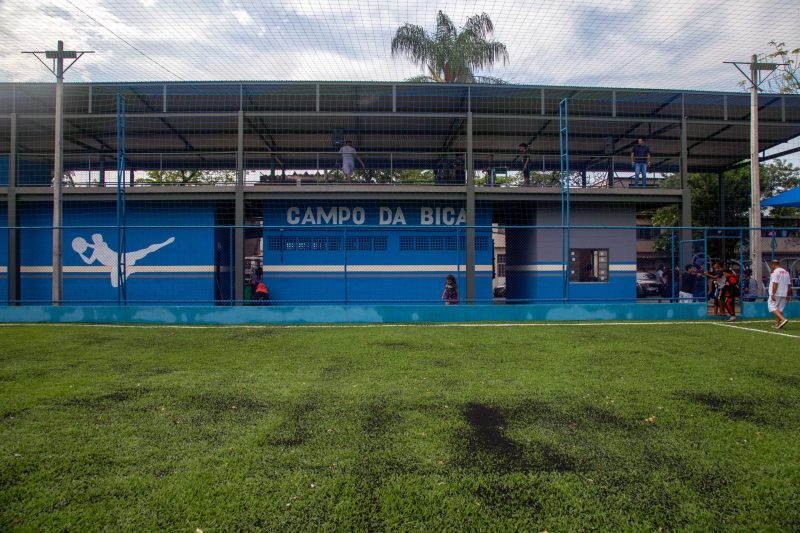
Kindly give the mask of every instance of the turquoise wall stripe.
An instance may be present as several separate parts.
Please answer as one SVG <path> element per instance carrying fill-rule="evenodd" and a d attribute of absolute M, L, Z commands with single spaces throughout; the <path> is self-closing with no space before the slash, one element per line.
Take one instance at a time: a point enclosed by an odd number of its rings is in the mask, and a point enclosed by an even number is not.
<path fill-rule="evenodd" d="M 296 324 L 319 323 L 383 323 L 426 322 L 614 320 L 695 320 L 708 318 L 706 304 L 648 304 L 623 303 L 619 304 L 559 304 L 446 306 L 442 305 L 328 306 L 270 306 L 266 307 L 152 306 L 105 307 L 99 306 L 18 306 L 0 307 L 0 322 L 110 323 L 199 324 Z M 764 302 L 744 303 L 743 318 L 771 318 Z M 790 302 L 785 311 L 790 318 L 800 316 L 800 302 Z"/>

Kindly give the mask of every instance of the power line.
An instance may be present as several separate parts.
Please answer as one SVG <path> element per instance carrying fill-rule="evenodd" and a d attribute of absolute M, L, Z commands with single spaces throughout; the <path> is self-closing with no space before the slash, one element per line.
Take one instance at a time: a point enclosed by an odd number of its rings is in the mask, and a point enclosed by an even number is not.
<path fill-rule="evenodd" d="M 144 57 L 159 67 L 166 71 L 179 80 L 185 81 L 183 78 L 176 74 L 171 70 L 154 59 L 106 26 L 77 6 L 70 0 L 64 0 L 69 4 L 95 23 L 129 46 Z"/>

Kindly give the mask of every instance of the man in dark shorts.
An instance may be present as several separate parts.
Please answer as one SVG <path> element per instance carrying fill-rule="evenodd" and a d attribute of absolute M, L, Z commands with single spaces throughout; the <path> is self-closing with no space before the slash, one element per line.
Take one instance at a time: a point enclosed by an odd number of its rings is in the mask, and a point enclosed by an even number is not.
<path fill-rule="evenodd" d="M 708 300 L 713 301 L 714 315 L 717 316 L 721 314 L 725 314 L 724 304 L 721 293 L 721 289 L 725 284 L 725 277 L 724 277 L 722 264 L 718 262 L 714 262 L 712 266 L 712 270 L 704 273 L 704 276 L 711 280 L 708 290 Z"/>
<path fill-rule="evenodd" d="M 523 177 L 523 186 L 530 186 L 530 158 L 528 152 L 528 145 L 524 143 L 519 143 L 519 152 L 521 161 Z"/>
<path fill-rule="evenodd" d="M 631 162 L 634 168 L 634 173 L 633 186 L 638 188 L 639 176 L 641 176 L 641 188 L 646 186 L 647 169 L 651 166 L 651 156 L 649 147 L 645 143 L 644 138 L 639 138 L 637 144 L 633 146 L 631 153 Z"/>

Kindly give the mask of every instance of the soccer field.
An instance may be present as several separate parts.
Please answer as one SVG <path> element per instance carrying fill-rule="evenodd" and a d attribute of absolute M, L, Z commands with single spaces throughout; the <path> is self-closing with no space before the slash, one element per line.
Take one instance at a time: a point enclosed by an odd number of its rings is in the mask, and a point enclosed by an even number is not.
<path fill-rule="evenodd" d="M 714 322 L 494 324 L 324 327 L 156 327 L 28 325 L 0 327 L 0 530 L 170 530 L 189 531 L 358 529 L 473 530 L 793 530 L 800 522 L 800 329 L 792 323 L 780 331 L 770 329 L 771 321 L 751 321 L 732 326 Z"/>

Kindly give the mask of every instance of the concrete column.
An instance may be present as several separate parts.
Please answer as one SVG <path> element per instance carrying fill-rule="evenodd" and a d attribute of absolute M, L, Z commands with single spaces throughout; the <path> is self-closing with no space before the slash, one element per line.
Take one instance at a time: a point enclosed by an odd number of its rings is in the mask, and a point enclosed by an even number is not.
<path fill-rule="evenodd" d="M 726 211 L 725 192 L 725 181 L 724 172 L 718 172 L 718 202 L 720 213 L 719 225 L 725 229 L 727 223 L 725 209 Z M 724 265 L 727 259 L 726 248 L 727 240 L 722 238 L 722 248 L 720 257 Z"/>
<path fill-rule="evenodd" d="M 234 254 L 234 298 L 237 302 L 237 305 L 241 305 L 244 298 L 244 184 L 244 154 L 243 150 L 244 134 L 244 114 L 242 110 L 238 111 L 238 125 L 236 169 L 235 206 Z"/>
<path fill-rule="evenodd" d="M 17 113 L 12 113 L 10 119 L 10 145 L 7 196 L 8 256 L 7 271 L 8 287 L 8 305 L 16 305 L 20 299 L 19 282 L 20 265 L 19 260 L 19 244 L 18 239 L 19 235 L 17 213 L 17 198 L 16 194 L 17 176 Z"/>
<path fill-rule="evenodd" d="M 751 114 L 750 118 L 751 126 L 751 148 L 750 152 L 751 168 L 751 181 L 750 234 L 750 244 L 752 277 L 757 280 L 761 280 L 762 264 L 761 214 L 760 195 L 759 137 L 758 122 L 759 118 L 758 101 L 758 80 L 759 72 L 757 68 L 758 57 L 754 54 L 751 59 Z"/>
<path fill-rule="evenodd" d="M 468 110 L 467 119 L 467 143 L 466 166 L 466 222 L 465 239 L 466 297 L 466 303 L 471 304 L 475 302 L 475 274 L 476 270 L 475 259 L 476 255 L 475 250 L 475 197 L 474 174 L 473 131 L 473 119 L 472 112 Z"/>
<path fill-rule="evenodd" d="M 682 197 L 680 226 L 688 227 L 692 225 L 692 220 L 691 191 L 688 185 L 688 129 L 686 115 L 682 111 L 681 127 L 680 150 L 680 166 Z M 685 230 L 681 232 L 681 240 L 688 240 L 692 238 L 690 230 Z"/>
<path fill-rule="evenodd" d="M 58 41 L 58 56 L 56 60 L 56 78 L 57 76 L 55 103 L 55 132 L 54 155 L 53 192 L 53 217 L 52 222 L 53 226 L 52 245 L 52 305 L 60 305 L 63 298 L 62 267 L 63 256 L 62 239 L 62 191 L 63 169 L 63 55 L 64 48 L 62 41 Z"/>

